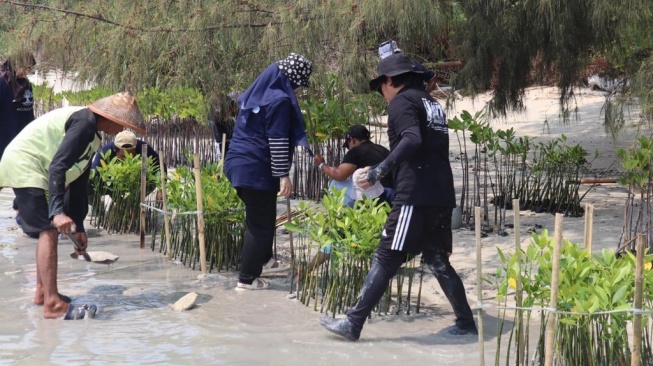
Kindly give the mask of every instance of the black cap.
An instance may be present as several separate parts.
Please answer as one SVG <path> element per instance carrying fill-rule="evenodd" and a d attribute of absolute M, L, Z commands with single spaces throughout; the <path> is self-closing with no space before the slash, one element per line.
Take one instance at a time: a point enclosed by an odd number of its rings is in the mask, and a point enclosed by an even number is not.
<path fill-rule="evenodd" d="M 345 134 L 345 141 L 342 147 L 348 148 L 348 142 L 350 138 L 355 138 L 363 140 L 369 140 L 370 136 L 370 132 L 365 126 L 360 124 L 352 125 Z"/>
<path fill-rule="evenodd" d="M 391 76 L 389 77 L 411 72 L 419 74 L 423 73 L 423 71 L 419 71 L 415 69 L 415 64 L 410 58 L 403 54 L 399 53 L 396 53 L 380 60 L 378 67 L 377 77 L 369 82 L 370 91 L 380 91 L 381 84 L 385 81 L 385 76 Z"/>

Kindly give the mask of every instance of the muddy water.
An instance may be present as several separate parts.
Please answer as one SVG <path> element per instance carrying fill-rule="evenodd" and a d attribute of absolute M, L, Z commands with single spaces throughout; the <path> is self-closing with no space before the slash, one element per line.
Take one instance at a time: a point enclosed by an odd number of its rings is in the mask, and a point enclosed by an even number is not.
<path fill-rule="evenodd" d="M 41 307 L 32 304 L 35 275 L 34 254 L 36 241 L 15 230 L 9 192 L 3 190 L 0 195 L 0 300 L 4 305 L 0 317 L 0 364 L 33 365 L 112 365 L 116 364 L 139 365 L 306 365 L 389 365 L 394 364 L 413 365 L 437 362 L 441 365 L 467 365 L 480 363 L 476 337 L 448 337 L 437 332 L 452 323 L 453 316 L 449 307 L 426 306 L 426 315 L 374 319 L 367 325 L 359 342 L 351 343 L 331 335 L 318 326 L 318 313 L 287 297 L 290 288 L 285 278 L 272 278 L 272 290 L 239 292 L 234 290 L 236 278 L 234 273 L 213 274 L 200 281 L 196 278 L 199 273 L 174 263 L 167 263 L 163 257 L 146 249 L 140 250 L 136 236 L 97 234 L 89 239 L 89 250 L 109 251 L 120 256 L 119 261 L 111 266 L 76 261 L 68 257 L 73 244 L 61 240 L 59 248 L 59 291 L 72 297 L 74 304 L 93 303 L 100 308 L 95 319 L 73 321 L 43 320 Z M 168 307 L 191 290 L 199 294 L 195 308 L 186 312 L 174 312 Z M 497 339 L 486 335 L 486 359 L 489 363 L 493 358 L 492 346 Z"/>

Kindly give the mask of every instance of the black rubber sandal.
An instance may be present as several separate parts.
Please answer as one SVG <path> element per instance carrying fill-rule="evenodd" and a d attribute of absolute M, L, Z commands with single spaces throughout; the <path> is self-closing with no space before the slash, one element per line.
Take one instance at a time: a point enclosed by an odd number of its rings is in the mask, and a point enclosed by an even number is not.
<path fill-rule="evenodd" d="M 63 319 L 66 320 L 77 320 L 93 318 L 95 317 L 98 308 L 94 305 L 84 304 L 80 306 L 69 305 L 69 309 Z"/>

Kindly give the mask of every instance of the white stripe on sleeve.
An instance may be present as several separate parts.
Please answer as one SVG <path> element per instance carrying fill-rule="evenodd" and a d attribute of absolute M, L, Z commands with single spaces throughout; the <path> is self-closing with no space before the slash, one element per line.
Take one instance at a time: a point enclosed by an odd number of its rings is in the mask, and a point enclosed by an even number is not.
<path fill-rule="evenodd" d="M 272 176 L 277 177 L 285 176 L 289 174 L 290 169 L 289 156 L 289 138 L 271 138 L 271 136 L 268 140 L 270 149 L 271 159 L 271 164 Z"/>

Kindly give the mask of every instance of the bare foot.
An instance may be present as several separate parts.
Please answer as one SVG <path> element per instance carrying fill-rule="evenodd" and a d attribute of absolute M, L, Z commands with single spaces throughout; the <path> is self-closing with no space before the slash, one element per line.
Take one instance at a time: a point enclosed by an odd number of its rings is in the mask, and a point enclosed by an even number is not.
<path fill-rule="evenodd" d="M 67 303 L 62 301 L 59 301 L 52 306 L 46 305 L 43 310 L 44 318 L 49 319 L 61 318 L 66 315 L 69 310 L 69 306 L 72 306 Z"/>
<path fill-rule="evenodd" d="M 44 296 L 43 292 L 37 292 L 35 295 L 33 302 L 35 305 L 39 305 L 39 306 L 44 304 Z M 67 303 L 71 303 L 72 299 L 68 296 L 61 294 L 59 294 L 59 298 L 63 301 Z"/>

